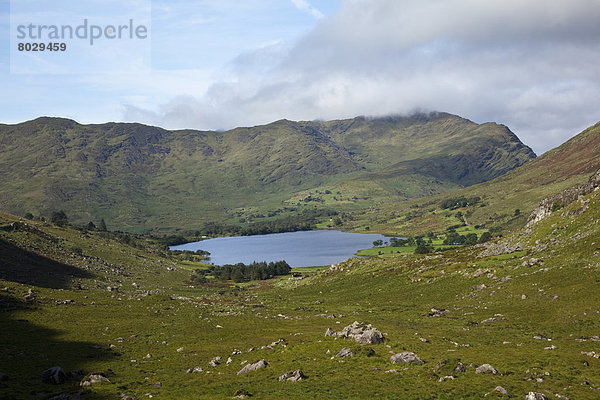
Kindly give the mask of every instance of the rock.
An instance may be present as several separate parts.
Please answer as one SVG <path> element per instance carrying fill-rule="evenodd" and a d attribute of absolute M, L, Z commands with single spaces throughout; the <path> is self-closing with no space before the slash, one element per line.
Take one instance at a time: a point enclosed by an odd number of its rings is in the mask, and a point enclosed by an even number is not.
<path fill-rule="evenodd" d="M 472 290 L 479 290 L 479 291 L 484 289 L 488 287 L 484 284 L 482 284 L 478 285 L 472 286 Z"/>
<path fill-rule="evenodd" d="M 9 380 L 9 376 L 7 374 L 0 372 L 0 382 Z"/>
<path fill-rule="evenodd" d="M 465 373 L 466 371 L 466 365 L 459 361 L 456 367 L 454 368 L 454 372 L 457 373 Z"/>
<path fill-rule="evenodd" d="M 158 383 L 154 383 L 152 386 L 156 388 L 162 388 L 162 383 L 160 382 L 156 382 Z"/>
<path fill-rule="evenodd" d="M 251 371 L 255 371 L 259 369 L 266 368 L 268 364 L 264 359 L 254 363 L 245 365 L 241 370 L 237 372 L 237 376 Z"/>
<path fill-rule="evenodd" d="M 376 344 L 383 343 L 384 337 L 380 331 L 374 328 L 371 324 L 365 325 L 355 320 L 351 325 L 344 327 L 342 331 L 335 334 L 339 337 L 348 338 L 354 339 L 357 342 L 361 344 Z"/>
<path fill-rule="evenodd" d="M 327 337 L 331 336 L 335 336 L 335 332 L 330 328 L 328 328 L 327 331 L 326 331 L 324 336 Z"/>
<path fill-rule="evenodd" d="M 220 364 L 221 357 L 219 356 L 217 356 L 213 358 L 209 363 L 210 366 L 215 367 Z"/>
<path fill-rule="evenodd" d="M 429 317 L 440 317 L 444 315 L 447 311 L 448 310 L 442 309 L 438 309 L 434 307 L 435 308 L 431 308 L 429 315 Z"/>
<path fill-rule="evenodd" d="M 394 355 L 390 357 L 390 361 L 392 364 L 399 363 L 424 364 L 422 363 L 424 363 L 415 353 L 411 352 L 403 352 Z"/>
<path fill-rule="evenodd" d="M 87 386 L 98 383 L 102 383 L 105 382 L 110 383 L 110 380 L 103 375 L 105 374 L 91 374 L 88 378 L 88 379 L 81 382 L 80 385 L 83 386 Z"/>
<path fill-rule="evenodd" d="M 454 380 L 455 378 L 454 376 L 450 375 L 448 376 L 440 377 L 438 381 L 439 382 L 443 382 L 449 380 Z"/>
<path fill-rule="evenodd" d="M 279 377 L 278 379 L 280 382 L 285 380 L 293 382 L 296 382 L 305 378 L 301 370 L 297 370 L 291 371 L 284 374 Z"/>
<path fill-rule="evenodd" d="M 487 373 L 497 374 L 497 370 L 491 366 L 492 365 L 486 363 L 476 368 L 475 372 L 476 374 Z"/>
<path fill-rule="evenodd" d="M 535 338 L 533 339 L 540 340 L 550 341 L 553 339 L 551 339 L 545 335 L 541 334 L 539 334 L 532 337 Z"/>
<path fill-rule="evenodd" d="M 526 395 L 525 400 L 548 400 L 547 396 L 544 395 L 544 394 L 536 392 L 530 392 Z"/>
<path fill-rule="evenodd" d="M 340 357 L 352 356 L 354 353 L 348 348 L 342 348 L 336 355 L 335 357 L 342 358 Z"/>
<path fill-rule="evenodd" d="M 67 381 L 68 379 L 67 375 L 63 369 L 59 366 L 55 366 L 46 370 L 42 372 L 42 382 L 50 384 L 61 384 Z"/>
<path fill-rule="evenodd" d="M 486 397 L 493 394 L 494 392 L 498 392 L 503 395 L 508 395 L 508 393 L 506 389 L 501 386 L 497 386 L 490 392 L 485 394 L 484 397 Z"/>
<path fill-rule="evenodd" d="M 34 303 L 36 300 L 37 296 L 35 292 L 30 288 L 27 293 L 23 296 L 25 302 L 28 303 Z"/>
<path fill-rule="evenodd" d="M 233 361 L 231 357 L 228 357 L 227 362 L 226 360 L 226 365 L 228 365 Z"/>
<path fill-rule="evenodd" d="M 202 373 L 203 371 L 203 369 L 201 367 L 197 366 L 196 367 L 188 368 L 190 369 L 186 370 L 186 374 L 193 373 Z"/>

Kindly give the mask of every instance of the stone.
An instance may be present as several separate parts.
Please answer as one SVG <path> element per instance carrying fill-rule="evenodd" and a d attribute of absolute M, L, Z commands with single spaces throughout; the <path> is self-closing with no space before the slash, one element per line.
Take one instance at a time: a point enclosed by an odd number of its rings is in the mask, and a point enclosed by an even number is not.
<path fill-rule="evenodd" d="M 391 356 L 389 361 L 393 364 L 398 363 L 400 363 L 423 364 L 424 363 L 415 353 L 411 352 L 403 352 Z"/>
<path fill-rule="evenodd" d="M 255 370 L 266 368 L 268 364 L 264 359 L 261 360 L 254 363 L 245 365 L 241 370 L 237 372 L 237 376 L 251 371 L 257 371 Z"/>
<path fill-rule="evenodd" d="M 326 331 L 324 336 L 327 337 L 331 336 L 335 336 L 335 332 L 330 328 L 329 327 Z"/>
<path fill-rule="evenodd" d="M 98 383 L 103 383 L 105 382 L 110 383 L 110 380 L 103 375 L 105 374 L 96 373 L 98 374 L 92 374 L 85 380 L 80 383 L 81 386 L 87 386 Z"/>
<path fill-rule="evenodd" d="M 476 368 L 475 372 L 476 374 L 487 373 L 497 374 L 497 370 L 489 364 L 486 363 Z"/>
<path fill-rule="evenodd" d="M 54 384 L 58 385 L 63 383 L 67 381 L 68 377 L 64 370 L 60 366 L 56 366 L 48 369 L 42 372 L 42 382 L 50 384 Z"/>
<path fill-rule="evenodd" d="M 202 373 L 203 371 L 203 369 L 201 367 L 197 366 L 196 367 L 188 368 L 190 369 L 186 370 L 186 374 L 193 373 Z"/>
<path fill-rule="evenodd" d="M 209 365 L 215 367 L 220 364 L 221 357 L 219 356 L 215 356 L 209 363 Z"/>
<path fill-rule="evenodd" d="M 495 392 L 497 392 L 503 395 L 508 395 L 508 393 L 506 389 L 501 386 L 497 386 L 490 392 L 485 394 L 484 397 L 486 397 L 493 394 Z"/>
<path fill-rule="evenodd" d="M 292 371 L 286 373 L 282 375 L 277 379 L 280 381 L 287 381 L 296 382 L 306 378 L 305 377 L 303 373 L 300 369 Z"/>
<path fill-rule="evenodd" d="M 36 293 L 30 288 L 27 293 L 23 296 L 25 302 L 28 303 L 33 303 L 36 301 L 37 297 Z"/>
<path fill-rule="evenodd" d="M 525 400 L 548 400 L 547 396 L 544 395 L 544 394 L 536 392 L 530 392 L 526 395 Z"/>
<path fill-rule="evenodd" d="M 344 327 L 342 331 L 335 334 L 339 337 L 346 338 L 350 338 L 361 344 L 378 344 L 383 343 L 384 337 L 382 333 L 370 324 L 365 325 L 355 320 L 351 325 Z"/>
<path fill-rule="evenodd" d="M 454 373 L 465 373 L 466 371 L 466 365 L 461 362 L 458 362 L 457 366 L 454 369 Z"/>
<path fill-rule="evenodd" d="M 440 309 L 433 307 L 435 308 L 431 308 L 429 315 L 429 317 L 440 317 L 444 315 L 444 314 L 448 311 L 444 309 Z"/>
<path fill-rule="evenodd" d="M 335 357 L 342 358 L 342 357 L 351 356 L 354 354 L 349 348 L 342 348 L 336 355 Z"/>

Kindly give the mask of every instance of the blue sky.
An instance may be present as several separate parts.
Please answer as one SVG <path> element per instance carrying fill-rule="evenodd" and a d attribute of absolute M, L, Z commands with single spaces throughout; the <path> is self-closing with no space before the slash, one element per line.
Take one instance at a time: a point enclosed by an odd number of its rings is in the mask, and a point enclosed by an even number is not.
<path fill-rule="evenodd" d="M 481 123 L 491 121 L 506 124 L 539 154 L 558 145 L 600 119 L 600 8 L 597 0 L 443 0 L 171 0 L 118 0 L 124 5 L 151 9 L 151 44 L 148 65 L 138 71 L 135 63 L 127 63 L 128 49 L 104 49 L 96 59 L 116 61 L 108 69 L 93 73 L 81 73 L 89 67 L 106 68 L 83 59 L 69 65 L 70 69 L 82 68 L 77 74 L 10 74 L 10 8 L 8 0 L 0 0 L 0 122 L 15 123 L 45 115 L 68 117 L 87 124 L 109 121 L 133 121 L 170 128 L 221 129 L 266 123 L 283 118 L 298 120 L 350 118 L 359 115 L 409 114 L 418 111 L 447 111 Z M 115 0 L 86 0 L 75 3 L 84 9 Z M 12 0 L 20 5 L 40 0 Z M 55 0 L 46 4 L 67 3 L 74 0 Z"/>

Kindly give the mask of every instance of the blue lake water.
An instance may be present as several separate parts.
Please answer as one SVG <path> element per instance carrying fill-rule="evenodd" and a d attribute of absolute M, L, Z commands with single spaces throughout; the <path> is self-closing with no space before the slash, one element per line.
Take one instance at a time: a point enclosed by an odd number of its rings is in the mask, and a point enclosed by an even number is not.
<path fill-rule="evenodd" d="M 373 241 L 381 239 L 385 241 L 387 237 L 377 234 L 367 234 L 351 233 L 329 230 L 318 230 L 262 235 L 214 238 L 171 247 L 170 250 L 189 250 L 194 251 L 201 249 L 211 253 L 210 262 L 217 265 L 232 264 L 241 262 L 247 264 L 257 261 L 277 261 L 284 260 L 292 267 L 320 266 L 335 264 L 352 257 L 358 250 L 372 247 Z"/>

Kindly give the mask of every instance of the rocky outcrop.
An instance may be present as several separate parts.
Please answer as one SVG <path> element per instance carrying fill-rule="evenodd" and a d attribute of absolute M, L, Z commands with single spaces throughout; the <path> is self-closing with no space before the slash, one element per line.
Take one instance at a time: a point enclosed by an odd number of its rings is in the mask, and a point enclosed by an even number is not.
<path fill-rule="evenodd" d="M 390 361 L 392 364 L 399 363 L 422 364 L 424 363 L 415 353 L 411 352 L 403 352 L 394 355 L 390 357 Z"/>
<path fill-rule="evenodd" d="M 245 365 L 241 370 L 237 372 L 237 376 L 242 374 L 260 369 L 266 368 L 268 364 L 264 359 L 254 363 Z"/>
<path fill-rule="evenodd" d="M 296 382 L 306 378 L 305 377 L 303 373 L 300 369 L 292 371 L 291 371 L 279 376 L 278 380 L 281 382 L 282 381 L 287 381 Z"/>
<path fill-rule="evenodd" d="M 497 370 L 489 364 L 486 363 L 476 368 L 475 373 L 478 374 L 486 373 L 497 374 Z"/>
<path fill-rule="evenodd" d="M 548 400 L 547 396 L 543 395 L 545 394 L 534 392 L 530 392 L 526 395 L 525 400 Z"/>
<path fill-rule="evenodd" d="M 351 325 L 345 326 L 341 332 L 335 332 L 329 327 L 324 336 L 333 336 L 352 339 L 361 344 L 379 344 L 384 342 L 384 335 L 370 324 L 365 325 L 355 320 Z"/>
<path fill-rule="evenodd" d="M 586 211 L 588 206 L 586 202 L 583 201 L 582 197 L 600 187 L 600 169 L 595 174 L 590 177 L 588 181 L 584 184 L 567 189 L 554 196 L 544 199 L 536 209 L 530 215 L 526 228 L 531 226 L 545 218 L 553 212 L 566 206 L 578 200 L 582 201 L 582 206 L 571 213 L 576 215 Z"/>
<path fill-rule="evenodd" d="M 102 383 L 110 383 L 110 380 L 103 375 L 105 374 L 98 373 L 96 374 L 91 374 L 86 380 L 82 381 L 80 385 L 83 386 L 89 386 L 93 384 Z"/>
<path fill-rule="evenodd" d="M 50 384 L 54 384 L 58 385 L 63 383 L 67 381 L 68 377 L 64 370 L 60 366 L 56 366 L 45 370 L 42 374 L 42 382 Z"/>

